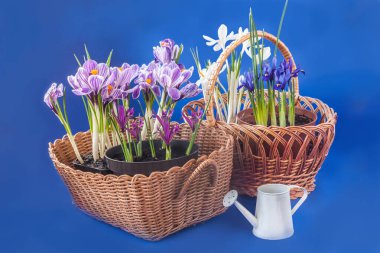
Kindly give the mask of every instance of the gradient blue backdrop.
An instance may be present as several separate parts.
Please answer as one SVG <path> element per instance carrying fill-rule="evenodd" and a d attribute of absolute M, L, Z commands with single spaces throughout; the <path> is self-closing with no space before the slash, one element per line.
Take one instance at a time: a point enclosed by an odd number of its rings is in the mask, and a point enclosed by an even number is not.
<path fill-rule="evenodd" d="M 249 7 L 253 7 L 258 27 L 264 27 L 268 31 L 275 33 L 281 12 L 283 0 L 228 0 L 210 1 L 200 0 L 186 1 L 172 0 L 150 1 L 68 1 L 36 0 L 32 1 L 2 0 L 0 6 L 0 78 L 1 88 L 0 111 L 0 252 L 203 252 L 352 252 L 380 252 L 379 149 L 380 70 L 378 45 L 380 38 L 380 0 L 320 0 L 316 1 L 290 0 L 282 36 L 298 62 L 306 69 L 307 75 L 301 81 L 301 94 L 318 97 L 336 109 L 339 115 L 336 140 L 326 161 L 317 178 L 317 188 L 294 218 L 296 234 L 290 239 L 282 241 L 263 241 L 252 236 L 250 224 L 233 208 L 218 217 L 192 228 L 186 229 L 157 243 L 146 242 L 118 229 L 90 218 L 73 206 L 68 192 L 52 165 L 47 152 L 47 143 L 62 136 L 65 132 L 58 121 L 42 102 L 42 96 L 52 81 L 66 83 L 66 76 L 77 69 L 72 53 L 83 54 L 83 44 L 87 43 L 94 58 L 104 60 L 110 49 L 114 49 L 113 64 L 120 64 L 124 61 L 141 64 L 150 61 L 152 55 L 151 48 L 161 39 L 170 37 L 186 46 L 182 61 L 187 65 L 193 64 L 189 49 L 198 46 L 202 59 L 216 59 L 217 55 L 205 46 L 202 34 L 214 36 L 221 22 L 236 31 L 239 26 L 247 27 Z M 68 103 L 71 122 L 75 131 L 86 130 L 87 125 L 81 100 L 69 93 Z M 253 210 L 254 199 L 241 198 Z"/>

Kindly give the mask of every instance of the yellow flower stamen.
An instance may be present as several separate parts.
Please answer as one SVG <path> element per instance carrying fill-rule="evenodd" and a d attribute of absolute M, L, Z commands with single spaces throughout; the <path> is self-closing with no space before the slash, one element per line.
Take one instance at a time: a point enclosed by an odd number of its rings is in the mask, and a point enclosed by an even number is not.
<path fill-rule="evenodd" d="M 94 69 L 89 72 L 93 75 L 97 75 L 99 71 L 96 69 Z"/>
<path fill-rule="evenodd" d="M 124 69 L 121 67 L 119 67 L 119 70 L 122 71 Z"/>
<path fill-rule="evenodd" d="M 110 83 L 107 87 L 107 91 L 109 96 L 112 91 L 113 89 L 113 87 Z"/>
<path fill-rule="evenodd" d="M 146 81 L 146 83 L 151 84 L 152 80 L 149 78 L 147 78 Z"/>

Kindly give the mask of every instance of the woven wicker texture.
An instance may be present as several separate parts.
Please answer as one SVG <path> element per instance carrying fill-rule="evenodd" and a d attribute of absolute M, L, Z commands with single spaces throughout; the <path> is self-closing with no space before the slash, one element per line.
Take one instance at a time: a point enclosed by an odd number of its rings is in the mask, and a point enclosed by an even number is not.
<path fill-rule="evenodd" d="M 191 160 L 182 167 L 174 167 L 165 172 L 154 172 L 148 177 L 143 175 L 127 176 L 103 175 L 72 169 L 71 162 L 76 158 L 67 138 L 59 139 L 49 145 L 49 153 L 56 168 L 69 190 L 76 205 L 86 213 L 100 220 L 122 229 L 147 240 L 159 240 L 179 230 L 211 218 L 225 211 L 222 203 L 222 199 L 229 189 L 233 163 L 233 138 L 217 128 L 211 128 L 201 127 L 196 142 L 200 147 L 200 157 L 196 160 Z M 76 134 L 75 139 L 81 154 L 91 153 L 91 137 L 89 132 Z M 187 125 L 182 124 L 180 133 L 175 138 L 189 140 L 191 131 Z"/>
<path fill-rule="evenodd" d="M 335 136 L 335 127 L 337 116 L 333 109 L 329 107 L 320 100 L 299 95 L 298 79 L 295 79 L 296 106 L 304 108 L 316 113 L 318 117 L 317 126 L 297 126 L 287 127 L 265 126 L 237 124 L 228 124 L 215 120 L 214 111 L 216 107 L 212 106 L 215 101 L 211 100 L 207 113 L 208 125 L 212 127 L 216 126 L 235 138 L 234 157 L 234 165 L 231 186 L 242 194 L 255 196 L 257 187 L 267 183 L 277 183 L 297 185 L 304 187 L 310 192 L 315 189 L 315 177 L 324 162 Z M 249 39 L 249 33 L 229 45 L 217 60 L 217 67 L 209 79 L 209 89 L 206 97 L 210 99 L 217 79 L 222 66 L 234 49 L 245 41 Z M 205 103 L 202 99 L 197 101 L 192 101 L 183 108 L 183 112 L 199 107 L 204 108 Z M 293 59 L 290 50 L 279 40 L 278 49 L 286 59 Z M 261 31 L 257 34 L 273 43 L 276 43 L 276 36 Z M 295 190 L 290 193 L 292 198 L 301 197 L 303 192 Z"/>

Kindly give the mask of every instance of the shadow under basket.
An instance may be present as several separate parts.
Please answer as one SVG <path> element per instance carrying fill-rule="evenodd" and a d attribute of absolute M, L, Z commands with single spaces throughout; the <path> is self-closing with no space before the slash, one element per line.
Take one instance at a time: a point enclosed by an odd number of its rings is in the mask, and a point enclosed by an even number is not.
<path fill-rule="evenodd" d="M 181 167 L 174 167 L 164 172 L 154 172 L 149 176 L 139 174 L 132 177 L 127 175 L 103 175 L 74 169 L 71 164 L 75 157 L 69 141 L 66 137 L 49 144 L 49 154 L 58 172 L 67 186 L 76 205 L 88 215 L 122 229 L 138 237 L 148 240 L 159 240 L 186 227 L 205 221 L 225 211 L 221 201 L 229 189 L 233 163 L 233 138 L 219 129 L 201 127 L 196 142 L 199 146 L 199 158 L 191 160 Z M 90 132 L 75 134 L 75 140 L 82 155 L 91 152 L 91 137 Z M 186 125 L 182 124 L 175 139 L 188 140 L 191 134 L 190 128 Z"/>

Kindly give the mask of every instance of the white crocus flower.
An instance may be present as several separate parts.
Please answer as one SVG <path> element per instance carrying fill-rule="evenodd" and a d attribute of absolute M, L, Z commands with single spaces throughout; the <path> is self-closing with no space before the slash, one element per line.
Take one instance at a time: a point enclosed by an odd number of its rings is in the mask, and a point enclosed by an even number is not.
<path fill-rule="evenodd" d="M 262 38 L 258 38 L 258 41 L 256 42 L 258 46 L 256 47 L 260 48 L 260 54 L 261 52 L 263 55 L 263 61 L 267 60 L 271 55 L 271 52 L 270 47 L 264 47 L 265 48 L 261 49 L 263 47 L 262 44 L 260 42 Z M 252 58 L 251 51 L 250 40 L 246 40 L 242 45 L 242 49 L 241 53 L 242 55 L 243 51 L 251 58 Z M 239 27 L 238 32 L 235 36 L 234 39 L 237 40 L 248 33 L 250 33 L 249 32 L 248 28 L 247 28 L 243 30 L 242 27 Z M 258 63 L 259 59 L 259 55 L 256 55 L 256 60 Z"/>
<path fill-rule="evenodd" d="M 239 39 L 245 35 L 249 33 L 248 27 L 243 30 L 243 28 L 241 27 L 239 27 L 238 32 L 235 36 L 235 40 L 238 40 Z M 242 46 L 241 55 L 245 52 L 247 53 L 249 48 L 250 48 L 250 42 L 251 41 L 247 40 L 243 42 Z"/>
<path fill-rule="evenodd" d="M 232 32 L 229 34 L 228 35 L 228 30 L 226 25 L 223 24 L 219 27 L 218 32 L 218 38 L 217 40 L 205 35 L 203 35 L 203 38 L 207 41 L 205 45 L 212 46 L 214 51 L 219 51 L 226 48 L 226 44 L 227 42 L 235 39 L 234 32 Z"/>

